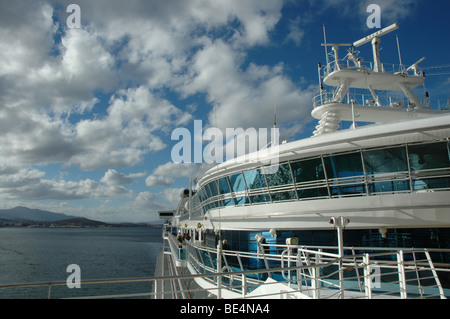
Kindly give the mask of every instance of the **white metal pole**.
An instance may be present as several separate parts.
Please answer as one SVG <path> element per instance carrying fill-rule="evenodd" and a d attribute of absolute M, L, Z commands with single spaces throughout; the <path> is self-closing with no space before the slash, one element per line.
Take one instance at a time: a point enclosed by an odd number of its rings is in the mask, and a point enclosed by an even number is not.
<path fill-rule="evenodd" d="M 221 259 L 222 253 L 222 246 L 221 233 L 219 230 L 219 241 L 217 247 L 217 273 L 221 273 L 222 271 L 222 263 Z M 222 290 L 221 292 L 222 286 L 222 280 L 221 276 L 217 276 L 218 296 L 217 294 L 218 299 L 222 299 Z"/>
<path fill-rule="evenodd" d="M 397 44 L 398 50 L 399 59 L 401 70 L 402 71 L 403 71 L 403 67 L 401 55 L 399 40 L 398 35 L 396 35 Z"/>
<path fill-rule="evenodd" d="M 326 32 L 325 23 L 323 26 L 324 40 L 325 44 L 324 49 L 325 47 L 326 60 L 327 66 L 328 68 L 329 61 L 327 47 L 327 43 Z"/>
<path fill-rule="evenodd" d="M 352 98 L 351 102 L 352 106 L 352 117 L 353 125 L 353 129 L 356 129 L 355 116 L 354 104 L 354 100 Z"/>

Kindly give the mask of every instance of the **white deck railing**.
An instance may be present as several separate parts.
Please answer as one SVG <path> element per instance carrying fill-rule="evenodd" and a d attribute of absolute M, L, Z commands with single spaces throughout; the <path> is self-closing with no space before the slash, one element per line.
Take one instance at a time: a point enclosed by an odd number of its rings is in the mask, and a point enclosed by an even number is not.
<path fill-rule="evenodd" d="M 260 245 L 257 253 L 223 250 L 217 259 L 217 249 L 207 247 L 195 242 L 188 242 L 181 249 L 188 251 L 188 264 L 181 268 L 172 261 L 187 257 L 168 247 L 168 240 L 176 241 L 171 233 L 165 233 L 165 245 L 168 249 L 163 256 L 167 270 L 161 276 L 149 278 L 117 279 L 82 281 L 82 290 L 95 292 L 97 288 L 90 290 L 85 287 L 142 283 L 147 287 L 144 292 L 132 293 L 121 293 L 119 288 L 115 294 L 88 294 L 72 298 L 100 299 L 111 298 L 140 298 L 175 299 L 216 297 L 244 299 L 261 298 L 311 298 L 315 299 L 338 298 L 359 298 L 363 299 L 388 298 L 443 298 L 450 296 L 450 291 L 442 287 L 438 275 L 449 271 L 449 264 L 439 264 L 432 262 L 431 253 L 450 253 L 449 249 L 417 249 L 367 248 L 359 247 L 345 248 L 347 255 L 340 257 L 335 253 L 336 247 L 310 247 L 286 245 Z M 42 298 L 57 298 L 60 294 L 54 292 L 57 287 L 64 288 L 66 282 L 0 285 L 0 297 L 5 290 L 20 289 L 42 289 Z M 197 284 L 201 282 L 210 284 L 202 287 Z M 188 267 L 193 274 L 188 272 Z"/>
<path fill-rule="evenodd" d="M 326 65 L 321 67 L 321 74 L 324 78 L 335 71 L 345 69 L 364 72 L 373 71 L 374 69 L 374 61 L 362 61 L 362 60 L 355 62 L 349 59 L 345 58 L 337 61 L 334 59 Z M 408 69 L 408 67 L 404 65 L 387 63 L 381 63 L 381 68 L 384 73 L 395 74 L 401 74 L 405 75 L 423 77 L 424 74 L 421 68 L 419 66 L 416 71 L 412 68 Z"/>
<path fill-rule="evenodd" d="M 387 250 L 372 248 L 353 248 L 349 250 L 352 254 L 341 257 L 335 253 L 325 252 L 331 247 L 324 247 L 320 248 L 282 245 L 260 245 L 258 253 L 231 251 L 226 250 L 221 253 L 221 258 L 217 258 L 217 249 L 210 248 L 194 243 L 188 242 L 189 263 L 198 275 L 204 275 L 204 279 L 217 287 L 234 293 L 242 298 L 249 298 L 254 296 L 254 289 L 266 284 L 266 278 L 272 278 L 288 287 L 291 295 L 298 293 L 305 297 L 314 298 L 386 298 L 390 297 L 401 298 L 446 298 L 437 273 L 439 271 L 449 271 L 449 265 L 442 264 L 436 267 L 430 257 L 430 250 L 424 249 L 391 249 Z M 357 251 L 372 251 L 368 253 L 355 254 Z M 215 294 L 223 295 L 215 289 Z M 283 292 L 273 291 L 278 295 Z"/>
<path fill-rule="evenodd" d="M 341 103 L 343 104 L 352 105 L 352 100 L 355 106 L 363 105 L 362 106 L 380 107 L 401 108 L 413 109 L 417 106 L 410 103 L 413 103 L 407 99 L 404 95 L 398 92 L 384 92 L 378 95 L 378 101 L 382 106 L 377 106 L 376 102 L 370 92 L 364 93 L 357 93 L 349 92 L 344 98 Z M 445 100 L 441 99 L 423 98 L 419 100 L 424 110 L 435 110 L 443 111 L 450 110 L 450 99 Z M 328 104 L 337 103 L 337 97 L 335 97 L 335 92 L 323 90 L 319 95 L 314 96 L 313 101 L 313 107 L 316 108 Z"/>

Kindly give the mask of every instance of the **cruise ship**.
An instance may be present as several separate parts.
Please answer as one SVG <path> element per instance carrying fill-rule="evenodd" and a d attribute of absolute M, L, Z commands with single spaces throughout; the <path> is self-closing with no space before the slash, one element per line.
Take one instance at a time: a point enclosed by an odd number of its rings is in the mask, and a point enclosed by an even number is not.
<path fill-rule="evenodd" d="M 243 160 L 235 159 L 217 165 L 201 176 L 193 176 L 176 209 L 158 212 L 165 223 L 163 234 L 165 248 L 160 258 L 161 275 L 169 279 L 157 288 L 156 298 L 288 299 L 356 298 L 360 299 L 389 298 L 445 298 L 450 296 L 450 157 L 450 114 L 448 101 L 434 101 L 424 89 L 425 75 L 421 68 L 422 58 L 411 65 L 381 63 L 379 44 L 384 36 L 392 36 L 398 25 L 394 24 L 352 43 L 327 43 L 325 38 L 326 61 L 318 66 L 320 92 L 313 100 L 311 116 L 319 121 L 310 138 L 268 146 L 274 151 L 250 153 Z M 372 44 L 373 60 L 365 61 L 359 56 L 358 47 Z"/>

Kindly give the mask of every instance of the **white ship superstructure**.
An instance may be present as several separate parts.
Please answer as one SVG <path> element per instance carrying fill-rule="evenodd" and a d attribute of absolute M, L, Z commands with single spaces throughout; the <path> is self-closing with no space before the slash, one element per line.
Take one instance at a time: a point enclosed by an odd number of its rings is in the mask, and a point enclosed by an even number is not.
<path fill-rule="evenodd" d="M 285 291 L 298 298 L 318 298 L 326 296 L 336 287 L 340 298 L 344 297 L 344 266 L 357 273 L 353 279 L 359 288 L 345 294 L 349 297 L 371 298 L 374 290 L 368 284 L 370 267 L 388 261 L 404 284 L 393 296 L 401 298 L 408 297 L 406 268 L 423 269 L 430 272 L 436 294 L 428 292 L 416 277 L 420 297 L 432 295 L 443 298 L 442 278 L 448 285 L 449 277 L 442 269 L 448 268 L 450 240 L 450 113 L 446 102 L 433 104 L 426 92 L 420 99 L 415 91 L 424 85 L 425 76 L 419 67 L 424 58 L 409 66 L 381 63 L 379 48 L 380 38 L 399 28 L 395 24 L 351 44 L 324 43 L 327 54 L 326 66 L 319 64 L 320 94 L 314 98 L 312 116 L 320 122 L 310 138 L 279 145 L 276 154 L 268 152 L 267 158 L 247 156 L 245 161 L 235 160 L 218 165 L 196 179 L 196 187 L 186 190 L 177 209 L 163 216 L 178 233 L 190 235 L 185 246 L 177 246 L 168 230 L 165 238 L 170 242 L 175 264 L 195 275 L 228 272 L 227 285 L 217 278 L 196 279 L 197 284 L 219 297 L 255 297 L 260 283 L 271 283 L 267 291 Z M 373 61 L 364 62 L 354 48 L 370 43 L 373 47 Z M 378 249 L 389 249 L 371 265 L 369 255 L 357 255 L 362 252 L 374 252 Z M 337 266 L 335 281 L 324 275 L 329 266 Z M 347 55 L 339 59 L 339 50 L 348 46 Z M 271 156 L 276 156 L 278 165 L 268 165 Z M 247 278 L 259 282 L 250 290 Z M 337 282 L 337 287 L 326 286 L 323 282 Z M 416 254 L 424 254 L 423 260 L 418 264 Z M 437 276 L 435 263 L 443 267 Z M 361 247 L 353 251 L 347 247 Z M 434 253 L 437 248 L 445 250 Z M 390 290 L 386 285 L 381 290 Z"/>
<path fill-rule="evenodd" d="M 338 122 L 343 121 L 382 123 L 395 122 L 420 118 L 432 117 L 441 114 L 443 110 L 448 110 L 448 102 L 437 105 L 437 109 L 431 109 L 431 102 L 426 91 L 423 99 L 419 99 L 413 91 L 418 87 L 424 87 L 425 75 L 420 69 L 420 63 L 424 61 L 425 56 L 410 66 L 381 63 L 379 49 L 380 37 L 395 30 L 399 27 L 395 24 L 351 44 L 334 43 L 322 45 L 333 48 L 333 60 L 323 68 L 319 64 L 319 71 L 324 84 L 335 88 L 332 92 L 323 91 L 323 85 L 321 81 L 321 94 L 314 99 L 314 109 L 311 116 L 320 120 L 319 124 L 316 128 L 315 135 L 334 132 L 339 128 Z M 354 49 L 370 42 L 373 47 L 373 61 L 365 62 L 358 58 L 359 52 Z M 341 61 L 339 54 L 339 47 L 350 47 L 346 56 Z M 382 91 L 382 95 L 375 92 Z M 354 92 L 349 91 L 354 88 Z"/>

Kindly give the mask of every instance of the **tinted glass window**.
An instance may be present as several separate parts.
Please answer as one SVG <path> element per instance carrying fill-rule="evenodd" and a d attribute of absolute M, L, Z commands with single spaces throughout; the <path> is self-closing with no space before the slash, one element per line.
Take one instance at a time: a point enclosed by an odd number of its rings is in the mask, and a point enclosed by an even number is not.
<path fill-rule="evenodd" d="M 219 182 L 218 180 L 220 194 L 226 194 L 231 192 L 229 187 L 228 182 L 226 177 L 219 179 Z"/>
<path fill-rule="evenodd" d="M 403 181 L 390 181 L 382 182 L 370 183 L 368 184 L 368 188 L 370 193 L 383 193 L 388 192 L 388 193 L 392 192 L 393 193 L 398 192 L 407 191 L 410 189 L 410 185 L 409 180 L 405 180 Z"/>
<path fill-rule="evenodd" d="M 249 204 L 249 198 L 246 196 L 242 196 L 244 197 L 237 197 L 235 198 L 236 204 L 236 205 L 240 205 Z"/>
<path fill-rule="evenodd" d="M 377 150 L 365 151 L 363 154 L 366 174 L 373 174 L 392 173 L 397 172 L 408 171 L 406 151 L 406 147 L 402 147 L 398 148 L 394 148 Z"/>
<path fill-rule="evenodd" d="M 332 196 L 342 196 L 349 195 L 366 194 L 366 189 L 365 185 L 361 184 L 354 184 L 354 185 L 334 186 L 330 187 L 330 191 Z"/>
<path fill-rule="evenodd" d="M 206 193 L 204 187 L 200 189 L 198 193 L 199 195 L 199 199 L 202 201 L 200 202 L 204 202 L 207 198 Z"/>
<path fill-rule="evenodd" d="M 297 192 L 299 199 L 303 199 L 321 197 L 325 197 L 329 196 L 328 191 L 329 190 L 325 187 L 318 187 L 320 188 L 304 189 L 298 190 Z"/>
<path fill-rule="evenodd" d="M 272 167 L 264 167 L 264 171 L 267 181 L 267 182 L 270 187 L 284 185 L 293 183 L 290 168 L 288 163 L 283 164 L 277 166 L 279 167 L 270 166 Z"/>
<path fill-rule="evenodd" d="M 209 190 L 209 185 L 205 185 L 204 190 L 207 196 L 207 199 L 212 197 L 212 195 L 210 189 Z"/>
<path fill-rule="evenodd" d="M 253 205 L 254 204 L 270 202 L 270 198 L 268 194 L 262 194 L 260 195 L 256 195 L 250 196 Z"/>
<path fill-rule="evenodd" d="M 258 170 L 247 171 L 243 173 L 245 178 L 245 179 L 248 189 L 258 189 L 266 187 L 266 183 L 265 178 L 261 171 L 262 170 L 256 169 Z"/>
<path fill-rule="evenodd" d="M 362 164 L 361 155 L 358 151 L 358 153 L 344 154 L 342 155 L 332 156 L 324 158 L 326 169 L 327 176 L 329 179 L 334 178 L 342 178 L 346 177 L 359 176 L 363 175 L 363 169 Z"/>
<path fill-rule="evenodd" d="M 218 188 L 216 182 L 217 181 L 211 181 L 213 182 L 209 183 L 209 187 L 212 194 L 212 196 L 216 196 L 220 193 L 218 193 Z"/>
<path fill-rule="evenodd" d="M 442 142 L 438 143 L 435 143 L 419 145 L 412 145 L 408 146 L 409 157 L 410 161 L 411 170 L 414 171 L 429 169 L 444 168 L 450 167 L 450 159 L 449 142 Z"/>
<path fill-rule="evenodd" d="M 223 200 L 224 206 L 234 206 L 235 204 L 234 199 L 232 198 L 227 198 L 229 199 L 225 199 Z"/>
<path fill-rule="evenodd" d="M 291 163 L 293 173 L 295 182 L 298 183 L 325 179 L 325 177 L 321 158 L 316 158 L 318 159 L 314 159 L 303 161 Z"/>
<path fill-rule="evenodd" d="M 272 199 L 274 202 L 278 201 L 282 201 L 298 199 L 297 198 L 295 191 L 286 191 L 284 192 L 271 193 Z"/>
<path fill-rule="evenodd" d="M 242 174 L 240 173 L 229 177 L 230 184 L 233 192 L 246 191 L 244 179 Z"/>
<path fill-rule="evenodd" d="M 448 177 L 445 177 L 441 178 L 429 178 L 417 179 L 413 181 L 413 186 L 414 190 L 418 190 L 439 189 L 449 189 L 450 187 L 450 178 Z"/>

